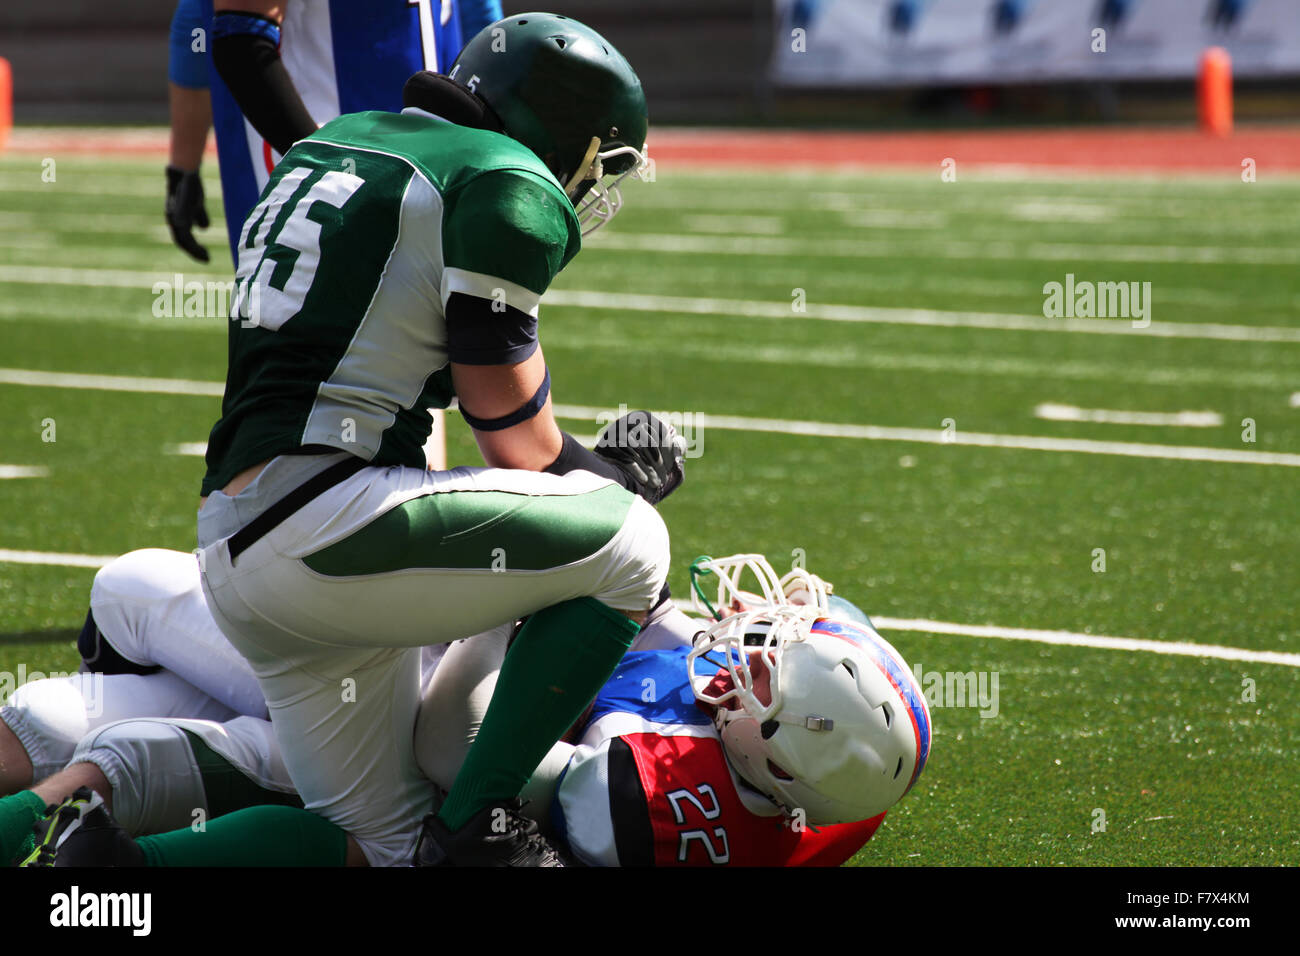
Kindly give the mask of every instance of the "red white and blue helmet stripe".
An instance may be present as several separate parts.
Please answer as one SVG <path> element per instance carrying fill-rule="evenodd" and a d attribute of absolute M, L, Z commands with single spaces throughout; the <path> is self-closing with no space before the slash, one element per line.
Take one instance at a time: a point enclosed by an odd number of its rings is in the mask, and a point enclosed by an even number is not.
<path fill-rule="evenodd" d="M 813 623 L 812 633 L 833 636 L 849 642 L 865 651 L 889 681 L 905 704 L 916 740 L 916 761 L 906 792 L 910 789 L 924 768 L 930 749 L 932 728 L 929 711 L 920 686 L 897 652 L 874 631 L 855 623 L 822 618 Z"/>

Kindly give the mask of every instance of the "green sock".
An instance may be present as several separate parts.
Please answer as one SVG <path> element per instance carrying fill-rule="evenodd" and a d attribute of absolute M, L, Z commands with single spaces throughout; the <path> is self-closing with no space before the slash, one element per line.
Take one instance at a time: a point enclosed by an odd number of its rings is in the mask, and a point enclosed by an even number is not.
<path fill-rule="evenodd" d="M 12 865 L 28 855 L 35 849 L 34 825 L 45 817 L 46 803 L 30 789 L 0 798 L 0 866 Z"/>
<path fill-rule="evenodd" d="M 506 656 L 492 698 L 475 741 L 438 816 L 449 829 L 458 830 L 488 804 L 516 797 L 549 749 L 577 719 L 614 670 L 640 628 L 635 622 L 592 598 L 581 598 L 548 607 L 532 615 L 519 633 Z"/>
<path fill-rule="evenodd" d="M 345 865 L 347 848 L 345 831 L 312 812 L 291 807 L 267 805 L 247 808 L 210 820 L 203 831 L 184 828 L 165 833 L 136 838 L 150 867 L 279 867 L 329 867 Z"/>

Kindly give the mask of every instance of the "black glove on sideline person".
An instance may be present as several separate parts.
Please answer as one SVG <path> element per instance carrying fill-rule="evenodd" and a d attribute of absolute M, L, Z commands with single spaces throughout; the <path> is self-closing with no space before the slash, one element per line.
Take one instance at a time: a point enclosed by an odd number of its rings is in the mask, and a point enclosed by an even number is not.
<path fill-rule="evenodd" d="M 206 248 L 197 242 L 192 233 L 194 226 L 206 228 L 211 224 L 205 208 L 204 192 L 198 171 L 185 171 L 170 165 L 166 167 L 167 189 L 165 216 L 175 244 L 199 262 L 208 262 L 210 257 Z"/>

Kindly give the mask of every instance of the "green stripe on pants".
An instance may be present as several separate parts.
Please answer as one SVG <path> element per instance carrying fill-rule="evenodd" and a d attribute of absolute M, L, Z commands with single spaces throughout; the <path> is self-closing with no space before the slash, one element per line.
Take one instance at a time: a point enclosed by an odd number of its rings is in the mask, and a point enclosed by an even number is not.
<path fill-rule="evenodd" d="M 182 727 L 201 775 L 210 820 L 250 806 L 272 804 L 303 808 L 303 803 L 296 793 L 268 789 L 260 786 L 227 759 L 213 750 L 196 734 Z"/>
<path fill-rule="evenodd" d="M 544 570 L 570 564 L 596 553 L 618 533 L 633 502 L 632 494 L 612 483 L 581 495 L 529 495 L 498 491 L 459 491 L 430 494 L 406 501 L 348 537 L 302 559 L 309 569 L 326 576 L 341 577 L 387 573 L 412 568 L 441 568 L 499 570 Z"/>

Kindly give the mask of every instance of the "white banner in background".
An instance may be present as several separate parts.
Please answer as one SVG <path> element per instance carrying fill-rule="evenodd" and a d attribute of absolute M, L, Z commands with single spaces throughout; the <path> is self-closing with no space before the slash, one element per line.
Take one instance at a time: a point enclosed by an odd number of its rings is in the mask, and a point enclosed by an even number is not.
<path fill-rule="evenodd" d="M 1199 58 L 1205 47 L 1220 45 L 1230 52 L 1235 77 L 1300 76 L 1300 0 L 775 0 L 776 20 L 771 78 L 779 86 L 868 86 L 1189 78 L 1195 76 Z"/>

